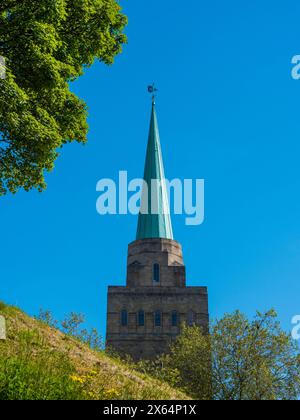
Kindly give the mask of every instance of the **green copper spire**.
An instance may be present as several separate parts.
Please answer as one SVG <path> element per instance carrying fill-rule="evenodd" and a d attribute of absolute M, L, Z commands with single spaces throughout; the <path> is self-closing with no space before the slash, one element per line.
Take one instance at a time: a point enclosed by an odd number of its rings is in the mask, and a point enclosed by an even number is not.
<path fill-rule="evenodd" d="M 168 197 L 166 188 L 164 171 L 160 140 L 155 105 L 155 100 L 153 96 L 150 127 L 146 157 L 144 176 L 144 180 L 148 187 L 148 191 L 144 189 L 142 194 L 141 207 L 138 223 L 137 234 L 136 239 L 157 238 L 162 238 L 173 239 L 173 236 Z M 158 181 L 159 188 L 153 188 L 153 184 L 157 186 Z"/>

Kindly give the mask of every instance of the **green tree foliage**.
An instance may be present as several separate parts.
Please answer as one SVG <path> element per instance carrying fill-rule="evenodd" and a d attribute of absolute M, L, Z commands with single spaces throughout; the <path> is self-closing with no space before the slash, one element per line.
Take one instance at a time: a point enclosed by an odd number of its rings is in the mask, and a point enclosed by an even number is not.
<path fill-rule="evenodd" d="M 208 336 L 203 333 L 201 328 L 195 326 L 191 327 L 183 326 L 182 334 L 180 335 L 171 347 L 170 355 L 165 364 L 171 371 L 178 370 L 178 379 L 177 386 L 186 390 L 188 394 L 197 399 L 204 400 L 211 399 L 212 394 L 211 383 L 211 351 L 210 342 Z"/>
<path fill-rule="evenodd" d="M 291 336 L 282 330 L 277 319 L 277 314 L 272 310 L 265 314 L 258 312 L 252 323 L 242 314 L 238 311 L 232 315 L 227 315 L 213 326 L 211 343 L 212 347 L 212 366 L 214 395 L 216 399 L 237 400 L 297 400 L 300 393 L 300 355 L 298 346 Z"/>
<path fill-rule="evenodd" d="M 122 45 L 127 41 L 123 31 L 128 19 L 121 13 L 121 8 L 116 0 L 0 0 L 0 55 L 6 59 L 6 79 L 0 79 L 0 195 L 23 188 L 27 191 L 34 187 L 41 191 L 45 188 L 44 173 L 53 169 L 54 162 L 58 155 L 58 150 L 66 143 L 74 141 L 85 143 L 87 135 L 87 111 L 85 103 L 70 91 L 69 84 L 83 74 L 85 68 L 92 65 L 96 58 L 106 64 L 112 64 L 115 56 L 121 52 Z"/>
<path fill-rule="evenodd" d="M 182 333 L 171 346 L 170 354 L 162 357 L 153 362 L 140 362 L 137 366 L 139 370 L 146 371 L 154 376 L 165 380 L 182 389 L 188 394 L 197 399 L 236 400 L 297 400 L 300 394 L 300 356 L 299 347 L 289 334 L 285 333 L 281 328 L 274 311 L 270 311 L 264 314 L 258 312 L 254 320 L 250 321 L 240 312 L 225 316 L 220 321 L 216 321 L 211 327 L 210 335 L 204 334 L 198 326 L 189 327 L 183 326 Z"/>
<path fill-rule="evenodd" d="M 171 345 L 169 353 L 163 355 L 154 360 L 141 360 L 135 364 L 136 369 L 168 383 L 175 388 L 179 388 L 195 399 L 202 400 L 208 400 L 212 398 L 211 369 L 211 345 L 209 337 L 201 331 L 203 330 L 197 326 L 189 327 L 183 324 L 181 333 Z"/>

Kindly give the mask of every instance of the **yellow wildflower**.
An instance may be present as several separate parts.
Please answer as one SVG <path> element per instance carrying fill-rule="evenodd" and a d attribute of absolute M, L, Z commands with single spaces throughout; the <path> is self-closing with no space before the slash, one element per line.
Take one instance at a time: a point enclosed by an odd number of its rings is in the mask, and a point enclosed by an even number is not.
<path fill-rule="evenodd" d="M 73 375 L 69 377 L 75 382 L 78 382 L 82 384 L 85 382 L 85 379 L 82 377 L 76 375 Z"/>
<path fill-rule="evenodd" d="M 104 397 L 108 399 L 111 399 L 118 396 L 118 390 L 113 388 L 111 389 L 109 389 L 104 392 Z"/>

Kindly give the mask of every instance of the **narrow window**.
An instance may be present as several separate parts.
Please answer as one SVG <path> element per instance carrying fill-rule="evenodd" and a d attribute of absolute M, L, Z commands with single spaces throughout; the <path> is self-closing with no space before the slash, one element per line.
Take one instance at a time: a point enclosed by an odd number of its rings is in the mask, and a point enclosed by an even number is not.
<path fill-rule="evenodd" d="M 193 311 L 190 311 L 188 314 L 188 324 L 189 326 L 193 326 L 195 323 L 195 315 Z"/>
<path fill-rule="evenodd" d="M 138 313 L 138 326 L 144 326 L 145 324 L 145 314 L 143 310 L 140 310 Z"/>
<path fill-rule="evenodd" d="M 160 281 L 160 268 L 159 264 L 155 263 L 153 266 L 153 281 L 157 283 L 161 282 Z"/>
<path fill-rule="evenodd" d="M 173 312 L 172 310 L 171 319 L 171 324 L 173 327 L 178 326 L 178 313 L 175 309 Z"/>
<path fill-rule="evenodd" d="M 154 323 L 155 327 L 160 327 L 161 325 L 161 313 L 160 311 L 156 311 L 154 315 Z"/>
<path fill-rule="evenodd" d="M 123 326 L 127 326 L 128 324 L 128 314 L 126 310 L 122 310 L 121 313 L 121 325 Z"/>

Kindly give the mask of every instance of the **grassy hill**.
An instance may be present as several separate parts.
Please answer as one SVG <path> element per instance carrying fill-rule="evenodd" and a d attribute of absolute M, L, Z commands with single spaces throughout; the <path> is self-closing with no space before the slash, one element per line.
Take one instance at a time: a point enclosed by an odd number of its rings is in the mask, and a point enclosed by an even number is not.
<path fill-rule="evenodd" d="M 11 399 L 138 399 L 168 399 L 189 399 L 185 394 L 173 389 L 168 385 L 136 371 L 130 366 L 101 352 L 94 351 L 79 341 L 45 324 L 30 317 L 20 310 L 0 302 L 0 314 L 5 316 L 7 327 L 7 340 L 0 340 L 0 400 Z"/>

